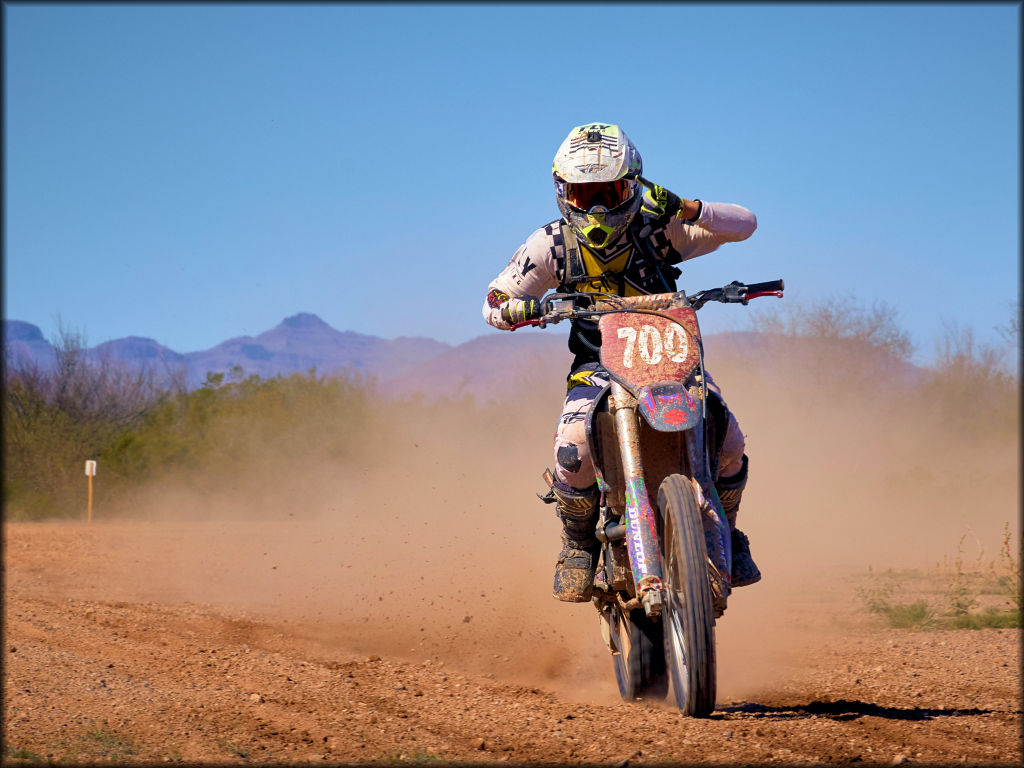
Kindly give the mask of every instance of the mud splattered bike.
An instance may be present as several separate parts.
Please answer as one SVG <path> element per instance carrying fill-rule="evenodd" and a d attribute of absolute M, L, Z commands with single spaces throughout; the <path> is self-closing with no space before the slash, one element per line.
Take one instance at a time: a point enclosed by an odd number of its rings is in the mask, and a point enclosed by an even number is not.
<path fill-rule="evenodd" d="M 752 298 L 783 295 L 783 280 L 746 285 L 738 282 L 690 295 L 682 292 L 626 297 L 592 293 L 550 294 L 542 301 L 542 317 L 514 326 L 551 324 L 570 319 L 596 323 L 601 333 L 600 361 L 612 381 L 586 415 L 585 428 L 601 494 L 597 536 L 602 544 L 593 600 L 600 616 L 603 637 L 612 654 L 619 690 L 623 700 L 665 698 L 670 683 L 676 705 L 685 715 L 705 717 L 714 710 L 716 693 L 715 621 L 724 614 L 730 592 L 731 536 L 715 487 L 718 439 L 724 438 L 726 412 L 718 397 L 707 388 L 697 310 L 710 301 L 746 304 Z"/>

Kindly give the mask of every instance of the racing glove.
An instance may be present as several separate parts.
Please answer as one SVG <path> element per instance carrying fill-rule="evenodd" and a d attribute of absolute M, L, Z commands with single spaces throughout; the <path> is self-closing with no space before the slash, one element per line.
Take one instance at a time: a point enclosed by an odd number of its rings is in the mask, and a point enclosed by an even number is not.
<path fill-rule="evenodd" d="M 667 189 L 658 185 L 653 184 L 646 186 L 642 200 L 641 213 L 649 218 L 657 218 L 667 214 L 675 214 L 681 207 L 682 201 L 679 197 Z"/>
<path fill-rule="evenodd" d="M 522 299 L 516 298 L 512 298 L 503 304 L 500 311 L 502 319 L 506 322 L 513 325 L 540 318 L 542 313 L 540 303 L 538 300 L 531 298 Z"/>

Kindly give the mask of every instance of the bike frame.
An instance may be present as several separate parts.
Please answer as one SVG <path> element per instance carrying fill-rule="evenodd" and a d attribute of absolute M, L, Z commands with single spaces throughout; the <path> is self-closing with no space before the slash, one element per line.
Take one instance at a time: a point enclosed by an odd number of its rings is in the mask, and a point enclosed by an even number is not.
<path fill-rule="evenodd" d="M 683 292 L 626 297 L 604 294 L 555 293 L 542 300 L 540 316 L 511 325 L 509 329 L 571 320 L 597 321 L 601 336 L 600 361 L 612 380 L 585 415 L 585 430 L 601 495 L 596 537 L 603 543 L 600 568 L 594 578 L 594 604 L 600 614 L 602 633 L 613 655 L 620 695 L 627 700 L 637 698 L 662 699 L 667 693 L 669 675 L 677 707 L 686 715 L 706 717 L 714 710 L 716 685 L 714 625 L 724 611 L 731 588 L 731 533 L 714 484 L 718 452 L 727 427 L 724 405 L 716 395 L 709 396 L 696 310 L 709 301 L 746 304 L 752 298 L 783 295 L 782 279 L 752 284 L 735 282 L 688 296 Z M 542 498 L 547 502 L 557 501 L 553 491 Z M 554 481 L 549 470 L 544 475 L 550 486 Z"/>
<path fill-rule="evenodd" d="M 730 590 L 731 536 L 714 484 L 707 428 L 706 388 L 699 328 L 694 311 L 681 293 L 616 301 L 617 310 L 600 318 L 602 336 L 601 361 L 612 378 L 607 396 L 598 398 L 587 419 L 587 432 L 602 497 L 602 520 L 598 535 L 612 546 L 612 564 L 606 564 L 607 599 L 623 600 L 615 595 L 625 587 L 631 601 L 620 603 L 629 610 L 634 599 L 650 618 L 660 615 L 664 601 L 660 533 L 662 525 L 654 498 L 664 478 L 673 473 L 690 478 L 702 507 L 709 550 L 709 574 L 717 615 L 723 611 Z M 624 579 L 615 550 L 624 544 L 632 579 Z M 624 529 L 614 521 L 625 519 Z"/>

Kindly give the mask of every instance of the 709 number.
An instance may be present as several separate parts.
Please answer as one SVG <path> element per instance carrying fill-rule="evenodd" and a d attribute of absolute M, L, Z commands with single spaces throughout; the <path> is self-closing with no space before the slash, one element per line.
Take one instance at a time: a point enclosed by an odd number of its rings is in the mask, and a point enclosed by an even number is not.
<path fill-rule="evenodd" d="M 623 355 L 623 366 L 632 369 L 637 352 L 643 364 L 655 365 L 666 359 L 676 363 L 684 362 L 688 354 L 688 333 L 676 323 L 668 323 L 663 332 L 653 325 L 647 324 L 643 325 L 638 332 L 635 327 L 620 327 L 617 331 L 618 338 L 626 340 Z"/>

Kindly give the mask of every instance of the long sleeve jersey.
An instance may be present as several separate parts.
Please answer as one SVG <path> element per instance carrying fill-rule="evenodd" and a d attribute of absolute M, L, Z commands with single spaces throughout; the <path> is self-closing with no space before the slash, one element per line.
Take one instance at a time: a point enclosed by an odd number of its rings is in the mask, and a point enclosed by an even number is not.
<path fill-rule="evenodd" d="M 626 296 L 676 291 L 675 279 L 682 273 L 673 265 L 712 252 L 724 243 L 742 241 L 751 236 L 758 225 L 754 214 L 739 205 L 702 202 L 696 218 L 691 221 L 668 214 L 652 221 L 638 214 L 619 241 L 603 249 L 590 249 L 579 242 L 578 263 L 568 264 L 560 219 L 535 230 L 517 250 L 507 266 L 489 285 L 483 308 L 484 321 L 497 328 L 508 331 L 510 325 L 501 318 L 501 307 L 511 299 L 540 298 L 549 290 L 557 289 L 567 292 L 605 292 Z M 574 320 L 568 347 L 576 355 L 571 369 L 599 360 L 600 335 L 595 323 Z"/>

